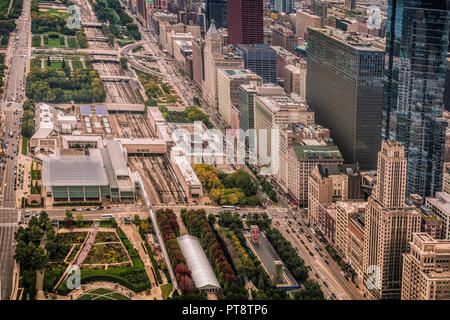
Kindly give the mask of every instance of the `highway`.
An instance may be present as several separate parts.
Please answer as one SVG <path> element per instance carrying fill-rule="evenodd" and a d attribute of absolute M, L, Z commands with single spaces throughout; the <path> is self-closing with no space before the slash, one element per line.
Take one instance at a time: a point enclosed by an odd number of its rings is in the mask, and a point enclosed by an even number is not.
<path fill-rule="evenodd" d="M 30 10 L 31 0 L 24 0 L 23 5 L 22 15 L 17 21 L 17 27 L 11 38 L 12 45 L 8 48 L 8 54 L 10 57 L 4 99 L 1 104 L 2 110 L 5 116 L 5 123 L 2 132 L 2 143 L 7 151 L 6 162 L 2 162 L 2 173 L 1 190 L 2 207 L 0 210 L 0 251 L 1 287 L 0 298 L 5 300 L 10 298 L 12 286 L 13 266 L 13 258 L 15 247 L 14 240 L 14 233 L 17 227 L 18 217 L 17 209 L 15 211 L 15 192 L 14 188 L 15 180 L 14 173 L 17 162 L 17 155 L 19 139 L 20 124 L 19 119 L 22 113 L 22 106 L 24 98 L 25 79 L 30 51 Z M 13 133 L 11 138 L 10 136 L 11 131 Z M 3 169 L 6 164 L 6 170 Z"/>

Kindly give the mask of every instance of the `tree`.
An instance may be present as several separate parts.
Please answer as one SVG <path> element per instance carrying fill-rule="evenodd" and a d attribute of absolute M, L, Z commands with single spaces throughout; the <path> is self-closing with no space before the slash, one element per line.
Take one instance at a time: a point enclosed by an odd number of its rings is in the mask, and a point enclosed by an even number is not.
<path fill-rule="evenodd" d="M 121 57 L 120 59 L 120 63 L 121 67 L 125 70 L 128 70 L 128 64 L 127 66 L 128 59 L 124 57 Z"/>
<path fill-rule="evenodd" d="M 216 219 L 215 215 L 211 213 L 211 214 L 208 215 L 208 221 L 211 226 L 212 226 L 216 223 Z"/>
<path fill-rule="evenodd" d="M 83 225 L 83 216 L 80 212 L 76 214 L 76 223 L 78 227 L 84 226 Z"/>
<path fill-rule="evenodd" d="M 73 222 L 73 215 L 71 211 L 67 209 L 66 208 L 64 223 L 65 221 L 65 226 L 69 228 L 70 227 L 72 226 Z"/>
<path fill-rule="evenodd" d="M 296 292 L 294 292 L 294 298 L 297 300 L 324 300 L 325 298 L 320 286 L 315 280 L 310 279 L 304 282 L 304 289 Z"/>
<path fill-rule="evenodd" d="M 138 214 L 135 214 L 134 216 L 133 223 L 137 226 L 139 226 L 141 222 L 141 220 Z"/>

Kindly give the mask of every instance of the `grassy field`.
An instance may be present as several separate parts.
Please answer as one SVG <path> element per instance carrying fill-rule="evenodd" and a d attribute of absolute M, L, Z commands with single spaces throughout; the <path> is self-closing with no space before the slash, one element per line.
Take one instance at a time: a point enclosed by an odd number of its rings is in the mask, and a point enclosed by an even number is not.
<path fill-rule="evenodd" d="M 59 37 L 57 38 L 52 38 L 48 37 L 48 42 L 47 47 L 50 48 L 65 48 L 64 44 L 61 44 L 61 41 Z"/>
<path fill-rule="evenodd" d="M 72 60 L 72 64 L 73 70 L 82 69 L 83 69 L 83 65 L 81 61 L 77 60 Z"/>
<path fill-rule="evenodd" d="M 68 16 L 67 11 L 67 9 L 61 8 L 40 8 L 39 11 L 39 15 L 51 15 L 64 16 Z"/>
<path fill-rule="evenodd" d="M 0 15 L 6 14 L 8 11 L 9 6 L 10 2 L 10 0 L 0 0 Z"/>
<path fill-rule="evenodd" d="M 59 60 L 51 60 L 51 65 L 50 67 L 56 70 L 61 70 L 62 68 L 62 62 Z"/>
<path fill-rule="evenodd" d="M 32 47 L 41 47 L 41 35 L 33 35 L 32 40 Z"/>
<path fill-rule="evenodd" d="M 78 48 L 78 44 L 76 38 L 74 37 L 68 37 L 68 48 L 70 49 L 74 49 Z"/>
<path fill-rule="evenodd" d="M 28 138 L 24 137 L 22 139 L 22 146 L 21 151 L 23 155 L 26 155 L 27 153 L 27 148 Z"/>
<path fill-rule="evenodd" d="M 131 300 L 130 298 L 122 294 L 115 291 L 109 289 L 99 288 L 88 291 L 80 296 L 77 300 Z"/>
<path fill-rule="evenodd" d="M 30 68 L 33 70 L 37 70 L 41 69 L 42 64 L 41 59 L 42 58 L 33 58 L 30 63 Z"/>
<path fill-rule="evenodd" d="M 164 300 L 167 300 L 172 290 L 173 286 L 171 283 L 166 284 L 162 285 L 161 286 L 161 292 Z"/>

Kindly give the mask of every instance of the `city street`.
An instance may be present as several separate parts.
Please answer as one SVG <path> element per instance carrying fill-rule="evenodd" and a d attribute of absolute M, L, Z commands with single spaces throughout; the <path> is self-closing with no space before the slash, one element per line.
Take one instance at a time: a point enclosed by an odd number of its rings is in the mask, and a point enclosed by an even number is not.
<path fill-rule="evenodd" d="M 14 240 L 14 233 L 17 227 L 18 215 L 15 209 L 14 170 L 17 163 L 17 156 L 20 131 L 20 123 L 18 119 L 21 117 L 23 99 L 24 99 L 25 76 L 30 52 L 30 10 L 31 0 L 24 0 L 22 14 L 22 16 L 18 19 L 16 31 L 12 35 L 11 40 L 14 44 L 9 49 L 10 56 L 8 73 L 6 83 L 5 98 L 1 105 L 5 116 L 5 127 L 2 133 L 4 141 L 8 141 L 5 151 L 6 155 L 6 163 L 2 163 L 2 169 L 5 164 L 7 169 L 2 170 L 2 187 L 0 188 L 2 200 L 2 209 L 0 209 L 0 250 L 1 290 L 0 299 L 9 299 L 11 293 L 13 269 L 13 258 L 15 247 Z M 16 109 L 18 114 L 13 114 Z"/>

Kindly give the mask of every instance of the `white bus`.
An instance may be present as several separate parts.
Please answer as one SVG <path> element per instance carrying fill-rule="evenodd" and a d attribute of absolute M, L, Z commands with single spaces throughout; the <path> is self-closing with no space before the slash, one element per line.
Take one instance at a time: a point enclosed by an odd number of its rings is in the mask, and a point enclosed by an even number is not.
<path fill-rule="evenodd" d="M 103 219 L 107 219 L 114 218 L 114 214 L 102 214 L 101 217 Z"/>
<path fill-rule="evenodd" d="M 222 208 L 228 210 L 235 210 L 236 209 L 235 206 L 229 205 L 223 205 Z"/>

